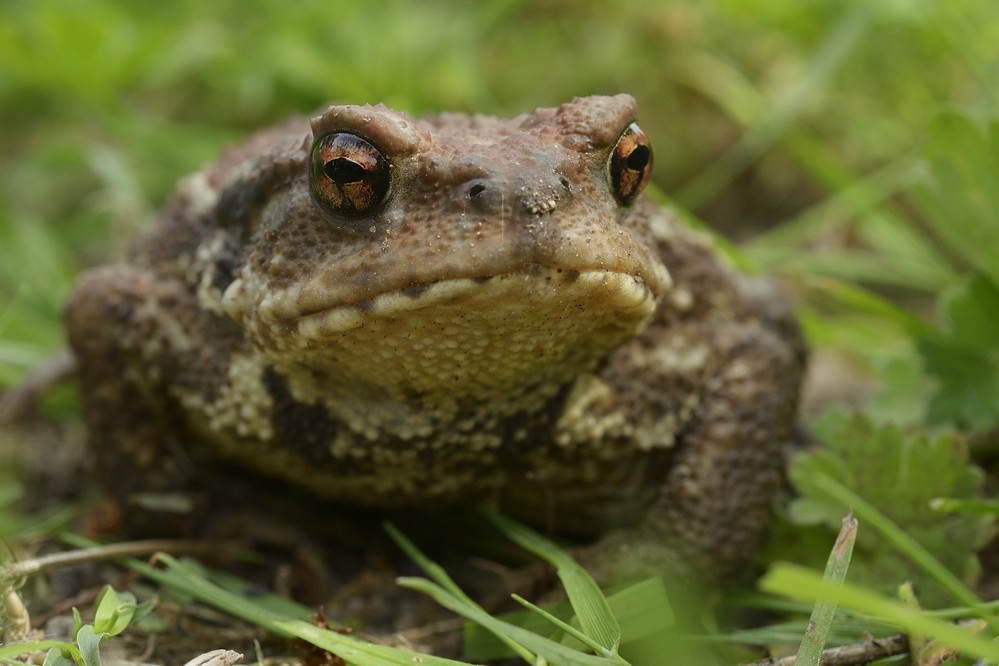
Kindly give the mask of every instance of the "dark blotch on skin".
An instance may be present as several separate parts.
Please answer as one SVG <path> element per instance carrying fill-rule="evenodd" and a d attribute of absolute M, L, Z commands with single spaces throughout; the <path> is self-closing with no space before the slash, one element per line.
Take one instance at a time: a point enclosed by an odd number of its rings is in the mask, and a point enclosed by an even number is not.
<path fill-rule="evenodd" d="M 415 299 L 422 295 L 431 285 L 424 284 L 422 285 L 417 285 L 409 287 L 402 289 L 402 293 L 407 296 L 411 298 Z"/>
<path fill-rule="evenodd" d="M 580 272 L 576 270 L 565 270 L 560 272 L 563 279 L 567 284 L 573 283 L 579 279 Z"/>
<path fill-rule="evenodd" d="M 321 403 L 307 404 L 296 401 L 291 394 L 283 377 L 271 368 L 266 368 L 264 375 L 264 384 L 274 402 L 273 419 L 274 439 L 283 442 L 294 455 L 313 462 L 325 464 L 329 462 L 328 443 L 334 440 L 338 428 L 337 424 L 331 421 Z"/>
<path fill-rule="evenodd" d="M 230 183 L 220 191 L 215 207 L 215 214 L 218 225 L 222 227 L 233 227 L 246 229 L 251 228 L 264 205 L 277 192 L 287 186 L 295 177 L 293 163 L 282 161 L 272 161 L 262 165 L 249 176 Z"/>
<path fill-rule="evenodd" d="M 237 260 L 230 248 L 226 247 L 216 256 L 215 261 L 214 270 L 212 276 L 212 285 L 221 292 L 224 292 L 234 280 L 234 273 L 237 266 Z"/>

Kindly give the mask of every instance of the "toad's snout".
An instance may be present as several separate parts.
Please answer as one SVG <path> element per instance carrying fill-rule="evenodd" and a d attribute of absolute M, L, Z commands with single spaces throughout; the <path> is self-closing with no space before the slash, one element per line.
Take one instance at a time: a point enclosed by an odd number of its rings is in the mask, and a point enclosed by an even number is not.
<path fill-rule="evenodd" d="M 572 191 L 568 179 L 553 172 L 539 178 L 536 174 L 529 178 L 505 178 L 501 176 L 488 176 L 474 178 L 461 185 L 463 198 L 475 213 L 486 215 L 505 213 L 521 214 L 531 217 L 541 216 L 552 213 L 561 206 L 565 205 L 572 199 Z"/>
<path fill-rule="evenodd" d="M 526 159 L 522 154 L 512 159 L 501 143 L 490 146 L 476 146 L 466 155 L 456 160 L 449 171 L 456 203 L 464 210 L 482 216 L 504 215 L 508 219 L 512 216 L 523 216 L 528 219 L 553 213 L 558 209 L 567 206 L 573 197 L 571 181 L 565 174 L 570 165 L 562 163 L 573 155 L 556 150 Z"/>

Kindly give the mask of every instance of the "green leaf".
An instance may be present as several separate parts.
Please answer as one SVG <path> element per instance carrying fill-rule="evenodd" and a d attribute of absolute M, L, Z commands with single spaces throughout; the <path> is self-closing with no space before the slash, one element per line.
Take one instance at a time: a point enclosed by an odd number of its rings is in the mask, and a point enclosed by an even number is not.
<path fill-rule="evenodd" d="M 94 631 L 112 636 L 121 633 L 133 619 L 137 606 L 135 596 L 128 592 L 117 593 L 110 585 L 105 585 L 95 602 L 96 606 L 94 624 Z"/>
<path fill-rule="evenodd" d="M 72 634 L 75 641 L 76 636 L 80 630 L 84 625 L 83 621 L 78 609 L 74 606 L 72 607 L 73 623 L 73 630 Z"/>
<path fill-rule="evenodd" d="M 64 649 L 58 648 L 51 648 L 46 652 L 46 656 L 42 666 L 76 666 L 76 664 L 66 653 Z"/>
<path fill-rule="evenodd" d="M 930 510 L 930 500 L 943 496 L 965 499 L 980 498 L 982 493 L 982 473 L 969 460 L 966 444 L 955 436 L 929 437 L 905 434 L 895 426 L 876 426 L 864 417 L 832 414 L 816 423 L 816 433 L 826 446 L 794 457 L 789 471 L 790 477 L 801 496 L 791 505 L 791 519 L 800 524 L 825 524 L 831 531 L 838 528 L 840 518 L 850 507 L 830 497 L 822 480 L 828 478 L 835 480 L 876 508 L 966 584 L 974 583 L 980 571 L 974 553 L 986 543 L 995 521 L 992 516 L 972 514 L 943 514 Z M 878 530 L 865 530 L 858 537 L 851 567 L 851 579 L 890 592 L 905 580 L 912 580 L 921 600 L 929 606 L 936 606 L 949 597 L 938 583 L 897 549 Z"/>
<path fill-rule="evenodd" d="M 77 634 L 76 641 L 80 651 L 80 656 L 84 666 L 100 666 L 99 646 L 101 641 L 109 636 L 108 634 L 95 632 L 93 626 L 89 625 L 84 625 Z"/>
<path fill-rule="evenodd" d="M 139 604 L 135 608 L 131 621 L 134 625 L 142 621 L 152 613 L 159 601 L 159 599 L 155 596 Z"/>
<path fill-rule="evenodd" d="M 931 423 L 952 425 L 956 427 L 980 431 L 988 430 L 999 424 L 999 286 L 983 273 L 978 273 L 943 300 L 944 331 L 919 338 L 918 347 L 927 371 L 939 380 L 939 386 L 929 402 L 927 418 Z"/>

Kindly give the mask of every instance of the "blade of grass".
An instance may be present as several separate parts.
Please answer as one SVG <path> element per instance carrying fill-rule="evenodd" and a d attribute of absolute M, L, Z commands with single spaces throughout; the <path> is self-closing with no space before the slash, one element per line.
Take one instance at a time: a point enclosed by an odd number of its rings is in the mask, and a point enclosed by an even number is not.
<path fill-rule="evenodd" d="M 471 605 L 475 605 L 474 601 L 464 593 L 443 568 L 427 556 L 393 524 L 389 522 L 384 522 L 383 527 L 396 544 L 403 550 L 408 557 L 429 575 L 431 579 L 441 586 L 454 596 Z"/>
<path fill-rule="evenodd" d="M 611 611 L 606 598 L 592 577 L 562 549 L 532 530 L 496 512 L 483 510 L 483 515 L 507 537 L 522 547 L 554 566 L 575 612 L 583 631 L 597 641 L 607 655 L 615 655 L 620 645 L 621 629 L 617 619 Z"/>
<path fill-rule="evenodd" d="M 603 647 L 597 642 L 575 627 L 527 600 L 519 595 L 515 594 L 511 596 L 516 602 L 540 616 L 561 631 L 582 643 L 598 654 L 603 653 Z"/>
<path fill-rule="evenodd" d="M 999 600 L 995 600 L 983 603 L 974 609 L 964 606 L 929 610 L 923 611 L 934 617 L 949 620 L 955 620 L 969 618 L 978 616 L 979 612 L 992 613 L 999 613 Z"/>
<path fill-rule="evenodd" d="M 909 646 L 909 650 L 917 664 L 923 664 L 922 654 L 928 643 L 927 637 L 919 633 L 911 632 L 907 634 Z M 922 611 L 913 587 L 911 583 L 906 582 L 899 586 L 898 595 L 901 602 L 908 608 L 915 611 Z"/>
<path fill-rule="evenodd" d="M 483 609 L 464 593 L 442 567 L 428 557 L 411 541 L 391 523 L 387 522 L 382 526 L 394 541 L 406 554 L 415 563 L 438 585 L 452 597 L 465 607 L 470 608 L 485 614 Z M 535 656 L 525 649 L 522 644 L 506 635 L 506 634 L 493 634 L 516 654 L 526 662 L 531 663 L 535 662 Z"/>
<path fill-rule="evenodd" d="M 13 659 L 18 656 L 33 652 L 39 652 L 53 648 L 66 649 L 76 649 L 73 644 L 62 641 L 47 639 L 34 642 L 19 643 L 4 645 L 0 645 L 0 661 L 8 661 Z"/>
<path fill-rule="evenodd" d="M 662 579 L 657 577 L 639 581 L 608 593 L 607 598 L 612 611 L 622 627 L 622 646 L 663 634 L 675 626 L 675 619 L 672 614 Z M 476 658 L 484 661 L 512 656 L 498 645 L 492 633 L 477 625 L 471 625 L 466 628 L 465 654 L 467 658 Z M 533 632 L 543 634 L 550 629 L 549 621 L 530 610 L 524 609 L 499 615 L 500 619 Z M 545 606 L 545 611 L 564 621 L 570 621 L 573 613 L 568 601 Z M 799 638 L 803 630 L 795 635 Z"/>
<path fill-rule="evenodd" d="M 889 322 L 911 337 L 916 337 L 930 334 L 934 329 L 922 320 L 877 293 L 859 286 L 833 279 L 818 277 L 808 277 L 803 283 L 816 301 L 820 296 L 846 308 L 878 318 L 882 326 Z"/>
<path fill-rule="evenodd" d="M 359 638 L 320 628 L 308 622 L 292 617 L 284 616 L 256 605 L 249 599 L 226 591 L 191 571 L 183 563 L 168 555 L 161 555 L 156 558 L 166 569 L 158 569 L 146 563 L 131 560 L 126 563 L 128 567 L 167 586 L 174 587 L 189 595 L 222 611 L 261 627 L 280 636 L 299 638 L 336 654 L 350 663 L 360 666 L 411 666 L 414 662 L 430 666 L 468 666 L 467 663 L 370 643 Z"/>
<path fill-rule="evenodd" d="M 628 662 L 617 655 L 600 656 L 587 654 L 555 641 L 489 615 L 480 609 L 466 604 L 439 585 L 429 580 L 421 578 L 403 578 L 398 581 L 400 585 L 426 594 L 443 606 L 468 619 L 487 628 L 496 635 L 505 635 L 546 660 L 548 664 L 563 666 L 627 666 Z"/>
<path fill-rule="evenodd" d="M 828 231 L 845 219 L 865 216 L 912 184 L 914 177 L 916 155 L 907 154 L 872 172 L 860 177 L 854 174 L 831 194 L 793 217 L 783 221 L 778 225 L 755 236 L 743 246 L 744 250 L 751 253 L 755 248 L 767 249 L 796 247 L 822 231 Z"/>
<path fill-rule="evenodd" d="M 999 499 L 972 499 L 942 497 L 934 499 L 930 503 L 929 508 L 935 512 L 948 513 L 969 513 L 989 515 L 999 515 Z"/>
<path fill-rule="evenodd" d="M 845 13 L 830 29 L 797 80 L 789 86 L 770 111 L 760 119 L 759 123 L 709 167 L 685 185 L 676 193 L 675 198 L 686 207 L 695 208 L 704 203 L 762 155 L 788 128 L 808 101 L 825 86 L 872 24 L 871 11 L 863 4 L 858 4 L 850 11 Z"/>
<path fill-rule="evenodd" d="M 902 554 L 908 558 L 932 577 L 961 603 L 975 610 L 980 618 L 987 622 L 994 634 L 999 634 L 999 622 L 987 611 L 979 598 L 957 577 L 938 562 L 934 556 L 872 505 L 848 488 L 826 474 L 816 474 L 814 480 L 815 488 L 830 498 L 853 510 L 863 522 L 879 532 Z"/>
<path fill-rule="evenodd" d="M 124 566 L 140 574 L 229 614 L 281 636 L 299 638 L 331 652 L 358 666 L 411 666 L 416 663 L 432 666 L 471 666 L 467 663 L 369 643 L 359 638 L 320 628 L 296 616 L 302 611 L 298 605 L 279 606 L 268 601 L 263 604 L 227 590 L 208 580 L 199 569 L 185 564 L 166 554 L 158 553 L 154 559 L 168 568 L 161 569 L 135 559 L 123 559 Z M 95 547 L 96 543 L 76 535 L 67 535 L 64 539 L 80 547 Z"/>
<path fill-rule="evenodd" d="M 817 666 L 821 663 L 822 653 L 830 634 L 837 607 L 836 602 L 820 599 L 814 606 L 805 634 L 802 639 L 794 662 L 795 666 Z M 851 514 L 844 518 L 842 528 L 830 553 L 824 574 L 824 580 L 841 585 L 845 580 L 857 534 L 857 521 Z"/>
<path fill-rule="evenodd" d="M 807 273 L 817 272 L 884 284 L 897 284 L 933 292 L 954 281 L 955 273 L 953 264 L 938 242 L 928 237 L 925 231 L 894 210 L 896 205 L 892 198 L 912 188 L 919 176 L 918 155 L 909 152 L 870 174 L 856 175 L 847 182 L 825 183 L 831 194 L 794 217 L 759 234 L 743 247 L 744 251 L 761 265 L 778 266 L 786 273 L 788 261 L 792 271 Z M 827 259 L 830 248 L 815 243 L 816 239 L 847 234 L 860 240 L 860 248 L 850 247 L 839 251 L 841 258 L 838 264 Z M 856 269 L 850 265 L 851 261 L 863 262 Z"/>
<path fill-rule="evenodd" d="M 927 635 L 972 657 L 995 661 L 999 660 L 999 646 L 984 638 L 970 634 L 960 628 L 937 619 L 926 613 L 914 611 L 897 602 L 865 589 L 848 583 L 839 584 L 825 580 L 816 572 L 801 566 L 788 563 L 776 563 L 760 581 L 760 588 L 768 592 L 803 601 L 827 600 L 849 609 L 899 626 L 909 633 L 918 632 Z"/>
<path fill-rule="evenodd" d="M 254 588 L 253 593 L 254 603 L 259 605 L 270 611 L 283 616 L 307 620 L 315 616 L 315 610 L 286 597 L 272 592 L 261 592 Z M 241 578 L 216 569 L 207 569 L 205 575 L 209 580 L 223 589 L 234 594 L 241 595 L 251 588 L 251 583 Z M 340 625 L 326 617 L 326 624 L 335 627 Z"/>

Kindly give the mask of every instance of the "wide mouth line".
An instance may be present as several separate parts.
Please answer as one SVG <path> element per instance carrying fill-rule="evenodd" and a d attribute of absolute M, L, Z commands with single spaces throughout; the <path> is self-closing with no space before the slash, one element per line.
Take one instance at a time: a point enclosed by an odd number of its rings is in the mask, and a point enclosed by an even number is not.
<path fill-rule="evenodd" d="M 484 284 L 493 280 L 517 276 L 528 276 L 537 271 L 547 271 L 553 274 L 571 276 L 573 282 L 583 273 L 600 274 L 611 276 L 627 276 L 648 287 L 648 282 L 640 275 L 623 271 L 600 268 L 567 269 L 560 267 L 552 267 L 538 263 L 529 263 L 515 270 L 488 274 L 470 274 L 465 276 L 451 277 L 413 284 L 380 292 L 375 295 L 355 301 L 339 303 L 302 312 L 288 318 L 289 322 L 307 320 L 328 315 L 333 312 L 351 310 L 359 312 L 374 311 L 377 301 L 395 297 L 406 297 L 417 301 L 428 292 L 438 287 L 442 289 L 446 286 L 464 282 L 478 284 Z"/>

